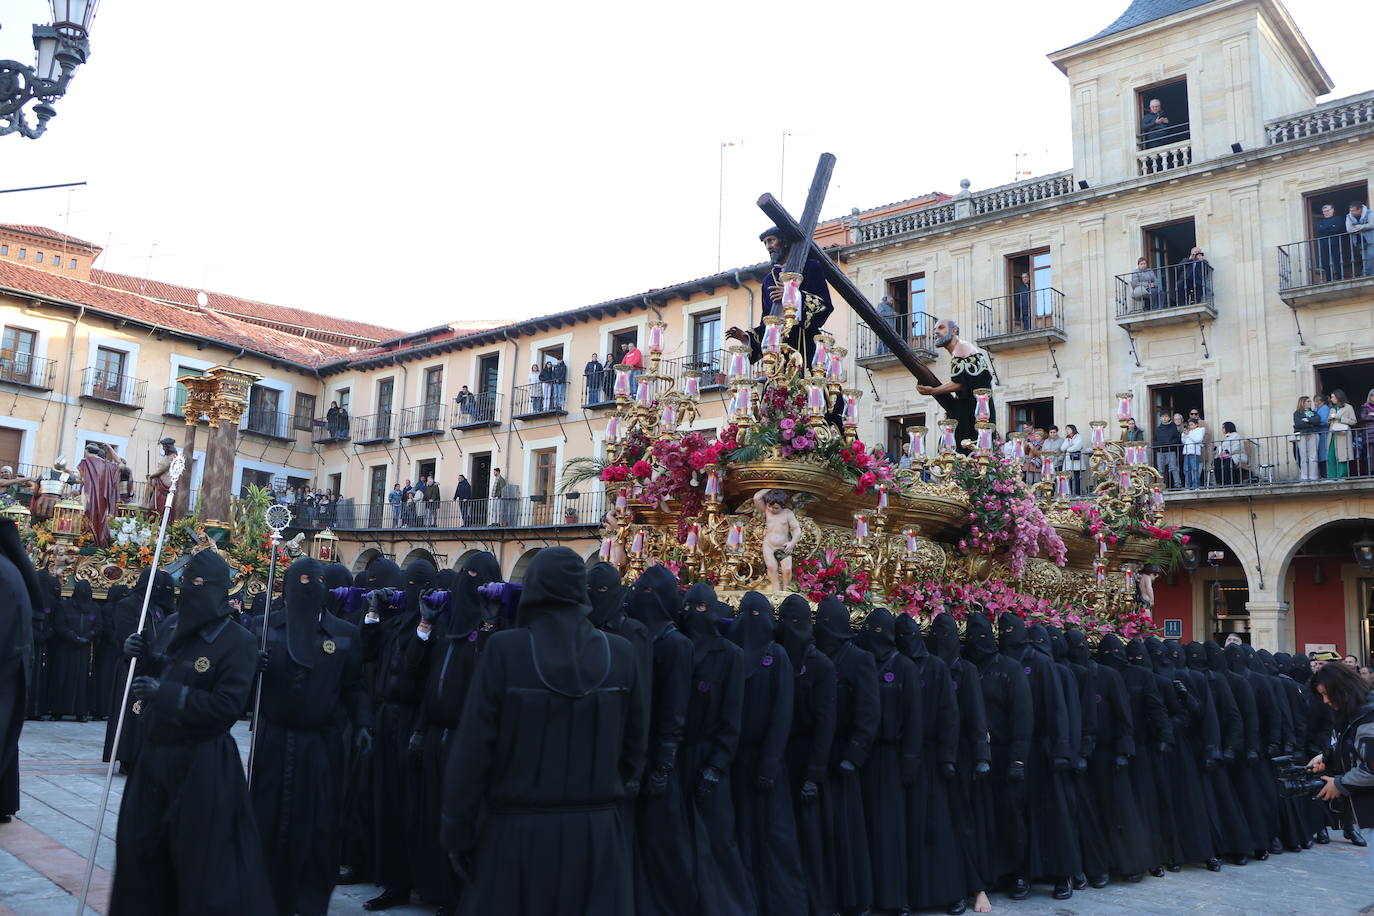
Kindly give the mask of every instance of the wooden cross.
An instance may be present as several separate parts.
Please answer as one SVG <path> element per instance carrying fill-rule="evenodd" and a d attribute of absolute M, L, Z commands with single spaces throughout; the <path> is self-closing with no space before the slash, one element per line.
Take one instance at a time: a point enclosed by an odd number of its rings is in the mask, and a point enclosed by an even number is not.
<path fill-rule="evenodd" d="M 903 366 L 922 384 L 936 386 L 943 383 L 915 353 L 901 334 L 879 315 L 863 294 L 840 268 L 814 241 L 813 235 L 835 162 L 834 154 L 824 153 L 820 156 L 800 222 L 796 221 L 770 193 L 764 193 L 756 204 L 773 222 L 790 248 L 783 271 L 802 274 L 808 257 L 813 257 L 821 264 L 826 280 L 850 306 L 859 318 L 892 352 Z"/>

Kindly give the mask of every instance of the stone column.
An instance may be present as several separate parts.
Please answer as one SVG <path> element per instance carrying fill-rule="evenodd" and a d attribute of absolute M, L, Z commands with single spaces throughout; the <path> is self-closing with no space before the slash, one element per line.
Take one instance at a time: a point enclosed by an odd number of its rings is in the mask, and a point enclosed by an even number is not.
<path fill-rule="evenodd" d="M 1267 649 L 1272 652 L 1292 651 L 1291 639 L 1288 624 L 1289 603 L 1284 601 L 1249 600 L 1246 605 L 1250 620 L 1251 644 L 1257 649 Z"/>
<path fill-rule="evenodd" d="M 214 415 L 214 403 L 219 383 L 213 376 L 181 376 L 176 380 L 187 389 L 187 401 L 183 409 L 186 433 L 181 453 L 187 464 L 183 479 L 179 483 L 174 505 L 174 517 L 183 517 L 188 514 L 190 496 L 192 487 L 194 455 L 200 418 Z M 202 468 L 202 484 L 209 480 Z"/>
<path fill-rule="evenodd" d="M 214 380 L 215 385 L 213 402 L 205 412 L 213 424 L 206 453 L 206 464 L 202 475 L 201 514 L 205 520 L 228 524 L 231 501 L 236 490 L 233 471 L 237 445 L 238 424 L 248 406 L 248 395 L 252 384 L 262 376 L 225 366 L 217 366 L 205 372 L 205 376 Z"/>

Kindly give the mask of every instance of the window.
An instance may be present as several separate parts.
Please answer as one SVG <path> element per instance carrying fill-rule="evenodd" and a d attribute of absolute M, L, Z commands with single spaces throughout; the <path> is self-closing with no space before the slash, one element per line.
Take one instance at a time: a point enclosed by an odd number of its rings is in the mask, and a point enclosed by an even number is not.
<path fill-rule="evenodd" d="M 1316 367 L 1318 398 L 1328 398 L 1331 392 L 1338 389 L 1344 392 L 1346 398 L 1358 415 L 1369 392 L 1374 389 L 1374 361 L 1336 364 Z M 1326 456 L 1322 455 L 1318 460 L 1325 460 Z"/>
<path fill-rule="evenodd" d="M 271 472 L 244 468 L 241 474 L 240 498 L 246 497 L 249 485 L 270 489 L 273 481 L 273 476 Z"/>
<path fill-rule="evenodd" d="M 887 281 L 887 289 L 897 316 L 894 320 L 894 328 L 905 337 L 909 335 L 913 339 L 927 334 L 926 321 L 926 278 L 924 273 Z"/>
<path fill-rule="evenodd" d="M 394 397 L 394 378 L 387 378 L 378 382 L 376 404 L 377 412 L 379 416 L 379 423 L 383 422 L 380 417 L 388 417 L 393 409 Z"/>
<path fill-rule="evenodd" d="M 553 494 L 555 473 L 556 449 L 551 448 L 536 450 L 533 454 L 533 478 L 531 491 L 533 508 L 533 524 L 537 526 L 550 524 L 552 520 L 552 509 L 549 497 Z"/>
<path fill-rule="evenodd" d="M 382 526 L 383 510 L 387 503 L 388 492 L 386 486 L 388 466 L 384 465 L 370 467 L 369 482 L 369 527 L 378 527 Z M 400 509 L 399 505 L 391 511 L 399 515 Z"/>
<path fill-rule="evenodd" d="M 637 329 L 630 328 L 611 333 L 607 360 L 614 366 L 621 363 L 624 357 L 625 344 L 634 349 L 637 345 Z"/>
<path fill-rule="evenodd" d="M 26 248 L 20 248 L 18 257 L 22 260 L 26 258 Z"/>
<path fill-rule="evenodd" d="M 247 429 L 267 435 L 279 436 L 283 433 L 279 408 L 281 391 L 254 384 L 250 390 Z"/>
<path fill-rule="evenodd" d="M 1052 326 L 1054 321 L 1054 305 L 1053 274 L 1051 252 L 1047 249 L 1007 257 L 1009 299 L 1011 311 L 1011 332 L 1017 332 Z"/>
<path fill-rule="evenodd" d="M 698 364 L 688 368 L 714 368 L 719 365 L 717 354 L 721 346 L 721 313 L 717 310 L 694 315 L 692 319 L 692 361 Z"/>
<path fill-rule="evenodd" d="M 427 368 L 424 375 L 423 406 L 424 415 L 423 422 L 425 429 L 438 428 L 441 420 L 443 381 L 443 366 Z"/>
<path fill-rule="evenodd" d="M 37 335 L 34 331 L 6 326 L 3 331 L 3 338 L 0 342 L 0 358 L 7 362 L 12 361 L 17 364 L 21 362 L 26 364 L 32 359 L 36 345 Z"/>
<path fill-rule="evenodd" d="M 328 489 L 331 494 L 337 497 L 342 495 L 342 473 L 328 474 Z"/>
<path fill-rule="evenodd" d="M 1137 90 L 1137 136 L 1140 149 L 1149 149 L 1190 140 L 1189 109 L 1186 77 L 1171 81 Z M 1156 100 L 1159 104 L 1155 112 L 1153 104 Z"/>
<path fill-rule="evenodd" d="M 168 414 L 179 416 L 184 415 L 184 409 L 188 399 L 188 393 L 185 385 L 177 381 L 171 393 L 170 402 L 167 409 Z M 177 379 L 188 376 L 199 377 L 204 373 L 202 369 L 183 366 L 178 366 L 175 375 Z"/>
<path fill-rule="evenodd" d="M 315 395 L 297 392 L 295 399 L 295 410 L 293 420 L 293 429 L 311 432 L 317 408 Z"/>
<path fill-rule="evenodd" d="M 492 394 L 499 390 L 499 354 L 487 354 L 479 358 L 477 378 L 477 394 Z"/>
<path fill-rule="evenodd" d="M 1055 425 L 1054 416 L 1054 399 L 1037 399 L 1018 402 L 1009 402 L 1006 407 L 1009 420 L 1008 432 L 1021 431 L 1027 424 L 1033 429 L 1048 430 L 1049 427 Z"/>
<path fill-rule="evenodd" d="M 893 417 L 888 417 L 886 421 L 886 449 L 888 454 L 901 457 L 903 445 L 909 441 L 908 430 L 913 427 L 927 425 L 925 411 L 909 415 Z M 928 433 L 926 446 L 930 447 L 931 440 Z"/>
<path fill-rule="evenodd" d="M 434 458 L 417 462 L 416 467 L 416 482 L 418 486 L 420 480 L 424 480 L 436 474 L 437 462 Z"/>
<path fill-rule="evenodd" d="M 8 244 L 0 244 L 0 255 L 5 255 L 6 257 L 9 253 L 9 248 Z"/>
<path fill-rule="evenodd" d="M 125 369 L 127 356 L 124 352 L 104 347 L 97 348 L 95 371 L 92 382 L 92 395 L 109 400 L 119 400 L 125 383 Z"/>
<path fill-rule="evenodd" d="M 1204 603 L 1211 637 L 1222 642 L 1229 633 L 1237 633 L 1248 644 L 1248 582 L 1244 579 L 1213 578 L 1199 570 L 1194 576 L 1204 576 Z M 1234 570 L 1233 566 L 1223 572 L 1222 568 L 1206 571 L 1223 575 Z"/>
<path fill-rule="evenodd" d="M 335 398 L 341 410 L 350 411 L 350 406 L 351 388 L 342 388 L 337 390 Z"/>
<path fill-rule="evenodd" d="M 73 270 L 77 268 L 77 259 L 73 258 L 70 259 L 69 268 Z"/>
<path fill-rule="evenodd" d="M 35 254 L 35 259 L 36 263 L 42 264 L 44 261 L 44 253 L 38 250 Z"/>
<path fill-rule="evenodd" d="M 1198 411 L 1200 417 L 1206 419 L 1207 415 L 1203 400 L 1203 386 L 1201 381 L 1168 386 L 1151 386 L 1150 391 L 1151 412 L 1148 425 L 1152 428 L 1157 425 L 1160 416 L 1166 409 L 1171 413 L 1182 414 L 1186 422 L 1193 410 Z M 1146 425 L 1138 420 L 1138 425 Z"/>
<path fill-rule="evenodd" d="M 22 476 L 22 471 L 19 460 L 21 454 L 24 437 L 24 431 L 10 428 L 0 428 L 0 465 L 12 467 Z"/>

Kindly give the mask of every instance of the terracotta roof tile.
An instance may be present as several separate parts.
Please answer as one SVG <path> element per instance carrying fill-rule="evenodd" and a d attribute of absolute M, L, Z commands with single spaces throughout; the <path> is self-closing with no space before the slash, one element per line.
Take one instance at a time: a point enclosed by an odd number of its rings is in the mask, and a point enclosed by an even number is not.
<path fill-rule="evenodd" d="M 42 226 L 26 224 L 0 224 L 0 230 L 10 230 L 61 243 L 80 246 L 93 251 L 101 251 L 100 247 L 92 243 Z"/>

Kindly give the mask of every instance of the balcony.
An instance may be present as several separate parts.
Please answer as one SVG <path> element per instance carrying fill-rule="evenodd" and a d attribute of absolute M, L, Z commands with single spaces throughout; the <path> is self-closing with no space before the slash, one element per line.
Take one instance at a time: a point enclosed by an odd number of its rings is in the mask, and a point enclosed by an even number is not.
<path fill-rule="evenodd" d="M 446 429 L 444 422 L 444 405 L 440 402 L 432 402 L 401 410 L 399 435 L 403 438 L 413 438 L 445 435 Z"/>
<path fill-rule="evenodd" d="M 1007 350 L 1036 345 L 1053 345 L 1066 341 L 1064 310 L 1064 293 L 1051 287 L 978 301 L 983 310 L 977 320 L 976 339 L 978 345 L 989 351 Z"/>
<path fill-rule="evenodd" d="M 567 416 L 566 399 L 568 385 L 564 383 L 535 383 L 516 387 L 512 418 L 519 420 L 528 420 L 553 416 Z"/>
<path fill-rule="evenodd" d="M 1288 244 L 1278 247 L 1279 277 L 1279 296 L 1292 308 L 1357 300 L 1367 297 L 1374 288 L 1374 257 L 1367 264 L 1357 234 L 1344 234 Z"/>
<path fill-rule="evenodd" d="M 0 382 L 5 382 L 39 390 L 51 390 L 54 373 L 55 360 L 36 357 L 29 353 L 4 351 L 0 351 Z"/>
<path fill-rule="evenodd" d="M 367 445 L 387 443 L 394 440 L 395 414 L 391 411 L 386 411 L 375 414 L 353 417 L 350 422 L 342 431 L 344 438 L 350 439 L 355 445 Z"/>
<path fill-rule="evenodd" d="M 854 243 L 879 242 L 938 229 L 948 223 L 970 218 L 1026 208 L 1048 200 L 1075 193 L 1075 185 L 1072 172 L 1065 171 L 970 194 L 966 192 L 952 201 L 858 224 L 852 231 Z"/>
<path fill-rule="evenodd" d="M 294 437 L 291 427 L 292 415 L 282 411 L 276 410 L 254 409 L 250 406 L 241 431 L 271 439 L 291 441 Z"/>
<path fill-rule="evenodd" d="M 694 372 L 700 376 L 700 389 L 703 393 L 728 389 L 728 378 L 722 369 L 726 353 L 718 349 L 660 361 L 659 374 L 672 379 L 672 389 L 680 393 L 684 391 L 688 374 Z"/>
<path fill-rule="evenodd" d="M 423 529 L 428 531 L 501 528 L 519 530 L 560 528 L 586 528 L 600 525 L 604 509 L 604 492 L 599 490 L 578 495 L 571 494 L 441 501 L 433 503 L 392 504 L 388 503 L 334 504 L 326 508 L 328 515 L 313 516 L 307 513 L 299 521 L 303 527 L 330 527 L 338 531 Z"/>
<path fill-rule="evenodd" d="M 1204 443 L 1195 468 L 1190 469 L 1179 447 L 1151 447 L 1151 460 L 1163 476 L 1163 484 L 1171 499 L 1196 494 L 1198 498 L 1216 499 L 1231 496 L 1292 496 L 1309 495 L 1318 489 L 1335 493 L 1349 489 L 1374 490 L 1374 436 L 1359 437 L 1359 431 L 1352 431 L 1352 461 L 1345 463 L 1346 476 L 1337 480 L 1331 467 L 1326 468 L 1326 476 L 1321 475 L 1322 467 L 1316 460 L 1325 435 L 1319 433 L 1301 434 L 1296 442 L 1287 434 L 1242 438 L 1243 460 L 1231 455 L 1229 444 L 1218 439 Z"/>
<path fill-rule="evenodd" d="M 1144 177 L 1184 167 L 1191 164 L 1193 160 L 1193 148 L 1189 132 L 1189 126 L 1186 122 L 1171 127 L 1164 135 L 1153 140 L 1148 140 L 1142 135 L 1137 136 L 1141 148 L 1135 154 L 1137 176 Z M 1149 146 L 1150 142 L 1158 145 Z"/>
<path fill-rule="evenodd" d="M 450 429 L 461 430 L 485 428 L 499 426 L 501 422 L 500 392 L 489 391 L 474 393 L 468 402 L 458 401 L 451 412 Z"/>
<path fill-rule="evenodd" d="M 115 406 L 137 409 L 141 409 L 146 402 L 147 381 L 120 374 L 108 372 L 97 367 L 88 367 L 82 371 L 82 398 L 96 401 Z"/>
<path fill-rule="evenodd" d="M 1146 270 L 1142 273 L 1134 272 L 1116 276 L 1116 320 L 1119 326 L 1131 332 L 1147 327 L 1200 322 L 1204 319 L 1214 320 L 1217 314 L 1214 298 L 1213 269 L 1209 262 L 1202 260 Z"/>
<path fill-rule="evenodd" d="M 923 312 L 919 312 L 888 317 L 885 321 L 908 345 L 922 361 L 929 363 L 937 359 L 937 349 L 934 344 L 933 330 L 937 320 Z M 859 324 L 855 357 L 857 364 L 870 369 L 884 368 L 898 364 L 896 356 L 869 325 Z"/>
<path fill-rule="evenodd" d="M 1323 135 L 1354 127 L 1374 124 L 1374 91 L 1333 101 L 1313 109 L 1266 123 L 1266 134 L 1269 144 L 1274 145 L 1323 137 Z"/>

